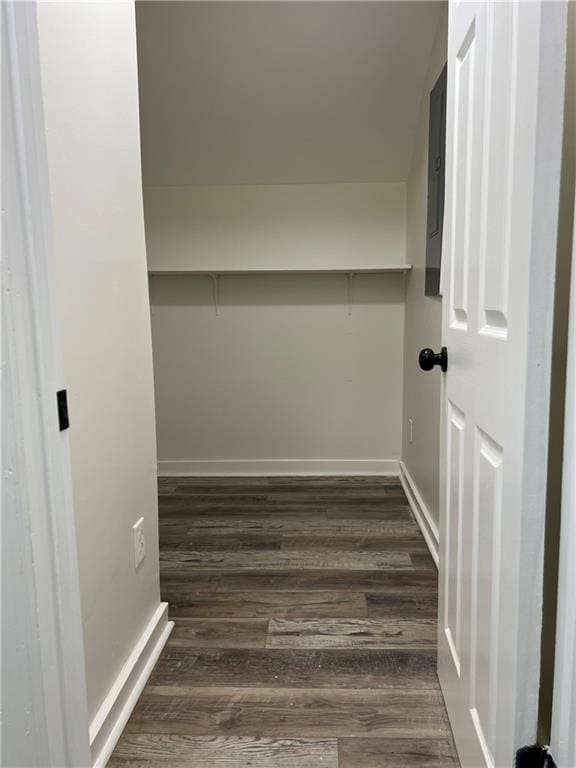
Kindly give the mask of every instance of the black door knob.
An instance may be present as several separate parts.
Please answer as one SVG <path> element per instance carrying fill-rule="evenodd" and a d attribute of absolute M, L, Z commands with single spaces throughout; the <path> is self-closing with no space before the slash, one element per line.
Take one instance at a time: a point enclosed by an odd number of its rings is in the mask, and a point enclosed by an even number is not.
<path fill-rule="evenodd" d="M 442 371 L 446 373 L 448 362 L 447 347 L 442 347 L 440 353 L 435 353 L 431 348 L 423 348 L 419 354 L 419 365 L 422 370 L 429 371 L 433 369 L 436 365 L 440 366 Z"/>

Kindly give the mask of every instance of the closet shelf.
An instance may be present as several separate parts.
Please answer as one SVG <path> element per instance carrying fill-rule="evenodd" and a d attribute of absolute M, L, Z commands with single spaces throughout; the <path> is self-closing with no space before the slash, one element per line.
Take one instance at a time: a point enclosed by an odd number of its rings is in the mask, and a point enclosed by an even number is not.
<path fill-rule="evenodd" d="M 272 275 L 276 274 L 289 275 L 322 274 L 341 274 L 345 275 L 356 274 L 408 273 L 412 268 L 412 264 L 394 264 L 387 265 L 364 267 L 334 268 L 318 268 L 302 269 L 294 268 L 244 269 L 215 268 L 211 269 L 182 269 L 148 268 L 149 275 L 216 275 L 220 276 L 229 275 L 239 276 L 244 275 Z"/>

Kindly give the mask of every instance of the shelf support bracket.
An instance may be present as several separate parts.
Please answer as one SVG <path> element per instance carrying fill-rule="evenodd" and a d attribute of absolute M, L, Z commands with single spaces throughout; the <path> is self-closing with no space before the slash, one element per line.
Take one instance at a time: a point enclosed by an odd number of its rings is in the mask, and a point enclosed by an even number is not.
<path fill-rule="evenodd" d="M 347 312 L 348 316 L 352 316 L 353 298 L 353 281 L 355 276 L 355 272 L 348 272 L 346 276 L 347 278 L 347 303 L 348 307 Z"/>
<path fill-rule="evenodd" d="M 213 303 L 216 317 L 220 315 L 219 294 L 219 286 L 220 274 L 216 273 L 210 273 L 210 276 L 212 283 Z"/>

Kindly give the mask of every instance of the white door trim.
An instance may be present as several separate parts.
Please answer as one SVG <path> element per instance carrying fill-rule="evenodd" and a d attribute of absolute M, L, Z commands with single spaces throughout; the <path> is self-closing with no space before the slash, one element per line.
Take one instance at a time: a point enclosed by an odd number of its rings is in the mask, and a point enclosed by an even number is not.
<path fill-rule="evenodd" d="M 555 671 L 552 721 L 551 750 L 559 768 L 572 768 L 576 763 L 576 592 L 576 209 L 575 205 L 570 305 L 569 334 L 567 354 L 567 366 L 562 494 L 562 512 L 558 588 Z"/>
<path fill-rule="evenodd" d="M 90 760 L 79 582 L 72 498 L 68 435 L 57 427 L 56 392 L 62 384 L 54 299 L 49 197 L 35 3 L 16 2 L 2 2 L 2 143 L 3 147 L 2 284 L 3 363 L 2 376 L 3 446 L 2 615 L 14 620 L 2 623 L 3 699 L 2 764 L 88 767 Z"/>

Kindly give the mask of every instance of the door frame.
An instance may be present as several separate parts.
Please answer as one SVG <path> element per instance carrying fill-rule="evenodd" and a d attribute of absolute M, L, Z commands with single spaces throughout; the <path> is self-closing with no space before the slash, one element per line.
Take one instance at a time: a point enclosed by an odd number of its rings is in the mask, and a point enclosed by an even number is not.
<path fill-rule="evenodd" d="M 557 620 L 551 739 L 551 751 L 560 768 L 568 768 L 576 762 L 576 733 L 574 729 L 576 718 L 576 604 L 574 598 L 576 591 L 576 207 L 575 203 L 573 225 L 572 258 L 567 359 L 564 440 L 560 541 L 558 581 Z"/>
<path fill-rule="evenodd" d="M 2 374 L 3 455 L 2 500 L 4 507 L 2 538 L 3 546 L 3 572 L 2 613 L 18 617 L 9 627 L 2 621 L 2 659 L 16 670 L 3 694 L 2 759 L 8 764 L 22 764 L 22 759 L 35 766 L 90 766 L 90 756 L 79 575 L 76 545 L 68 432 L 59 430 L 55 393 L 63 386 L 55 284 L 56 269 L 51 247 L 51 220 L 36 12 L 36 2 L 2 2 L 0 21 L 2 40 L 2 135 L 4 152 L 2 238 L 3 249 L 2 280 L 3 369 Z"/>

